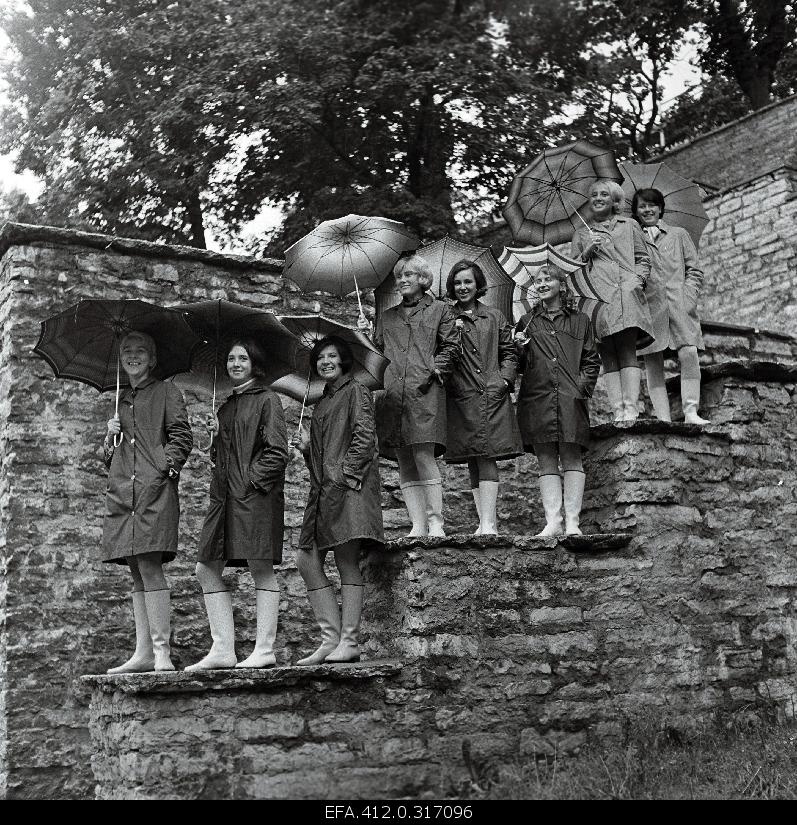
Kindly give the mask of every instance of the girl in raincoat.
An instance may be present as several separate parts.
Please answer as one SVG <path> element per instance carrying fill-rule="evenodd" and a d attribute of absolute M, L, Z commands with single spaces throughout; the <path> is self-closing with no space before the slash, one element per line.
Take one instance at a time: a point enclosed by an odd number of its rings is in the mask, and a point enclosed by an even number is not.
<path fill-rule="evenodd" d="M 655 334 L 655 343 L 639 352 L 644 356 L 648 389 L 656 418 L 670 422 L 671 416 L 664 376 L 664 357 L 667 352 L 677 353 L 681 369 L 681 396 L 685 422 L 703 425 L 710 423 L 698 415 L 700 395 L 700 373 L 698 349 L 703 349 L 700 321 L 697 312 L 698 298 L 703 279 L 696 248 L 688 232 L 681 228 L 672 226 L 662 220 L 665 210 L 665 198 L 658 189 L 641 189 L 636 192 L 632 200 L 632 213 L 643 228 L 649 247 L 653 267 L 650 285 L 656 291 L 649 296 Z"/>
<path fill-rule="evenodd" d="M 444 536 L 442 509 L 442 481 L 435 457 L 445 452 L 447 435 L 445 383 L 459 357 L 459 339 L 450 307 L 426 293 L 435 278 L 425 259 L 414 255 L 399 260 L 394 269 L 395 279 L 403 300 L 400 304 L 387 310 L 378 318 L 373 341 L 390 361 L 384 380 L 385 389 L 376 406 L 376 422 L 380 455 L 397 460 L 401 487 L 412 526 L 409 536 Z M 363 319 L 358 323 L 361 329 L 368 329 L 368 322 Z"/>
<path fill-rule="evenodd" d="M 133 581 L 132 598 L 136 632 L 136 647 L 132 657 L 122 665 L 109 669 L 109 673 L 175 670 L 170 658 L 170 592 L 163 571 L 163 563 L 175 559 L 179 516 L 178 484 L 179 474 L 193 446 L 192 433 L 182 394 L 174 384 L 155 379 L 151 374 L 157 363 L 156 342 L 145 332 L 130 332 L 120 342 L 120 364 L 130 383 L 119 398 L 119 414 L 107 422 L 104 457 L 109 473 L 103 529 L 102 561 L 128 565 Z"/>
<path fill-rule="evenodd" d="M 497 534 L 496 508 L 498 488 L 497 460 L 513 458 L 523 453 L 519 430 L 510 395 L 514 388 L 517 360 L 511 325 L 498 309 L 484 305 L 478 299 L 486 290 L 486 280 L 480 266 L 467 260 L 461 260 L 453 266 L 447 279 L 446 290 L 448 297 L 455 302 L 453 308 L 460 339 L 461 356 L 449 380 L 446 391 L 447 405 L 448 444 L 445 459 L 447 463 L 468 463 L 471 489 L 479 519 L 477 534 Z"/>
<path fill-rule="evenodd" d="M 308 598 L 321 631 L 322 644 L 314 653 L 298 661 L 299 665 L 359 661 L 359 632 L 363 598 L 363 583 L 358 564 L 361 548 L 366 545 L 381 548 L 384 543 L 379 472 L 373 407 L 370 391 L 350 375 L 353 358 L 348 344 L 337 336 L 330 336 L 316 341 L 310 356 L 311 370 L 326 382 L 324 394 L 315 407 L 309 433 L 302 429 L 300 447 L 310 472 L 310 490 L 300 537 L 296 564 L 308 588 Z M 341 582 L 341 607 L 339 611 L 333 587 L 322 568 L 329 549 L 333 551 Z"/>
<path fill-rule="evenodd" d="M 589 427 L 588 400 L 591 396 L 599 373 L 600 361 L 595 346 L 591 321 L 587 315 L 575 309 L 562 270 L 551 265 L 540 267 L 534 277 L 534 287 L 540 301 L 516 326 L 515 340 L 519 348 L 523 375 L 518 397 L 518 420 L 525 449 L 536 454 L 539 464 L 539 484 L 546 521 L 546 527 L 537 535 L 543 538 L 563 533 L 562 510 L 563 501 L 565 515 L 564 532 L 569 535 L 581 535 L 579 524 L 585 479 L 582 463 L 582 451 L 589 446 Z M 558 470 L 561 461 L 564 483 Z"/>
<path fill-rule="evenodd" d="M 611 180 L 597 180 L 590 189 L 590 207 L 592 214 L 588 229 L 582 226 L 575 232 L 571 246 L 571 256 L 585 262 L 585 279 L 602 302 L 595 321 L 595 334 L 604 370 L 604 379 L 616 422 L 633 422 L 637 417 L 641 375 L 636 354 L 637 346 L 651 343 L 653 327 L 644 290 L 651 269 L 650 256 L 644 236 L 635 220 L 617 214 L 624 200 L 623 188 Z"/>
<path fill-rule="evenodd" d="M 244 339 L 233 342 L 227 354 L 227 372 L 233 383 L 233 393 L 217 412 L 218 423 L 211 418 L 207 422 L 208 431 L 216 435 L 211 452 L 213 466 L 209 506 L 200 538 L 196 574 L 202 588 L 213 642 L 210 651 L 203 659 L 185 670 L 271 667 L 277 663 L 273 648 L 277 630 L 280 589 L 272 565 L 282 561 L 285 469 L 289 458 L 286 426 L 281 401 L 264 383 L 266 357 L 254 341 Z M 250 656 L 240 663 L 236 662 L 231 596 L 221 577 L 225 565 L 248 566 L 255 583 L 257 625 L 255 646 Z"/>

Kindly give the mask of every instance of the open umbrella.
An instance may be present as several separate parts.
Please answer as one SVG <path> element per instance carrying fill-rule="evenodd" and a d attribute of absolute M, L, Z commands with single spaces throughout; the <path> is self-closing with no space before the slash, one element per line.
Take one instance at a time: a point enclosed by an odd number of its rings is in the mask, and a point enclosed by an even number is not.
<path fill-rule="evenodd" d="M 377 286 L 390 272 L 402 253 L 416 248 L 419 242 L 416 236 L 400 222 L 380 217 L 369 217 L 351 214 L 338 219 L 325 221 L 285 251 L 284 275 L 306 291 L 323 291 L 342 297 L 356 290 L 361 316 L 363 315 L 359 291 Z"/>
<path fill-rule="evenodd" d="M 326 383 L 311 371 L 310 352 L 317 341 L 329 335 L 336 335 L 348 343 L 352 351 L 354 361 L 350 374 L 370 390 L 382 389 L 384 373 L 390 361 L 382 355 L 364 333 L 319 314 L 296 316 L 279 316 L 280 321 L 298 340 L 300 348 L 297 353 L 297 369 L 270 384 L 274 390 L 302 402 L 299 425 L 300 430 L 306 405 L 316 403 L 322 395 Z"/>
<path fill-rule="evenodd" d="M 294 335 L 281 324 L 273 313 L 224 300 L 212 300 L 175 306 L 201 340 L 194 352 L 189 370 L 176 378 L 176 383 L 185 387 L 202 388 L 212 393 L 211 406 L 212 415 L 216 412 L 215 406 L 217 391 L 231 391 L 232 385 L 226 371 L 226 347 L 234 340 L 240 338 L 250 338 L 259 344 L 267 356 L 265 381 L 269 383 L 295 369 L 298 343 Z"/>
<path fill-rule="evenodd" d="M 550 243 L 555 245 L 570 240 L 578 226 L 586 223 L 584 215 L 588 215 L 589 189 L 596 180 L 603 178 L 621 182 L 622 178 L 612 151 L 601 148 L 582 139 L 566 146 L 546 150 L 516 175 L 512 183 L 507 201 L 502 211 L 516 241 L 534 244 Z"/>
<path fill-rule="evenodd" d="M 484 303 L 500 310 L 509 321 L 512 317 L 512 296 L 515 285 L 513 281 L 499 265 L 489 248 L 468 244 L 447 236 L 439 240 L 419 248 L 414 252 L 429 264 L 435 276 L 430 290 L 435 297 L 440 299 L 446 296 L 446 281 L 453 265 L 463 259 L 478 264 L 485 276 L 488 291 L 481 299 Z M 392 278 L 387 278 L 374 292 L 377 316 L 387 309 L 400 303 L 402 299 Z"/>
<path fill-rule="evenodd" d="M 621 162 L 619 167 L 624 177 L 623 186 L 629 205 L 634 194 L 639 189 L 654 188 L 660 191 L 666 200 L 665 218 L 666 222 L 684 229 L 689 233 L 697 248 L 702 233 L 709 221 L 703 202 L 703 197 L 699 186 L 675 172 L 663 163 L 645 164 L 633 164 Z"/>
<path fill-rule="evenodd" d="M 189 368 L 192 352 L 201 340 L 179 312 L 139 300 L 85 299 L 41 323 L 41 334 L 33 351 L 50 364 L 56 377 L 76 380 L 94 387 L 101 392 L 116 389 L 115 415 L 118 415 L 120 386 L 127 383 L 126 375 L 121 372 L 119 362 L 119 343 L 125 335 L 134 331 L 147 333 L 154 339 L 157 351 L 156 365 L 152 372 L 155 377 L 166 378 Z"/>

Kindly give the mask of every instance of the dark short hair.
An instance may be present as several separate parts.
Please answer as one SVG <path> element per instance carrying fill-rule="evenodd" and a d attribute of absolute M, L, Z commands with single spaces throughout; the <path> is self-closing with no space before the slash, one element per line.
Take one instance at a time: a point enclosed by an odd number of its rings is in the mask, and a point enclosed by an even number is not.
<path fill-rule="evenodd" d="M 640 198 L 656 205 L 660 208 L 660 217 L 664 215 L 665 209 L 665 199 L 663 195 L 658 189 L 652 188 L 644 188 L 636 191 L 633 196 L 631 206 L 632 215 L 638 219 L 637 210 Z"/>
<path fill-rule="evenodd" d="M 476 297 L 481 297 L 487 292 L 486 279 L 482 270 L 477 264 L 464 258 L 453 265 L 448 276 L 446 284 L 446 294 L 451 300 L 456 300 L 456 296 L 454 290 L 454 280 L 456 275 L 461 272 L 469 269 L 473 270 L 476 286 L 477 286 Z"/>
<path fill-rule="evenodd" d="M 265 379 L 267 371 L 267 358 L 265 353 L 261 346 L 254 340 L 250 338 L 241 338 L 232 341 L 227 348 L 227 359 L 232 349 L 237 346 L 242 347 L 248 353 L 252 366 L 252 376 L 259 379 Z"/>
<path fill-rule="evenodd" d="M 318 376 L 317 363 L 321 352 L 328 346 L 334 346 L 340 356 L 342 371 L 345 374 L 351 370 L 354 360 L 352 351 L 348 343 L 337 335 L 329 335 L 316 341 L 312 348 L 310 355 L 310 368 L 313 374 Z"/>

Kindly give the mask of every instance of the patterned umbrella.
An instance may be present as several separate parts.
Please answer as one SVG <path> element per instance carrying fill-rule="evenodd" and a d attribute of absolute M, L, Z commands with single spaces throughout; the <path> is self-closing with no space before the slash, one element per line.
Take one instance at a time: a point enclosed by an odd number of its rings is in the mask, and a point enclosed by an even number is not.
<path fill-rule="evenodd" d="M 690 235 L 697 248 L 703 231 L 709 220 L 703 204 L 703 195 L 698 185 L 679 175 L 663 163 L 647 164 L 632 164 L 621 162 L 619 167 L 624 177 L 622 186 L 627 198 L 629 206 L 635 192 L 640 189 L 654 188 L 660 191 L 665 199 L 665 221 L 686 230 Z"/>
<path fill-rule="evenodd" d="M 384 218 L 348 215 L 338 219 L 325 221 L 285 251 L 284 275 L 306 291 L 323 291 L 342 297 L 356 290 L 361 316 L 363 315 L 359 291 L 377 286 L 390 272 L 402 253 L 416 248 L 419 242 L 416 236 L 402 223 Z"/>
<path fill-rule="evenodd" d="M 555 245 L 570 240 L 578 226 L 587 223 L 584 216 L 589 214 L 588 201 L 589 189 L 596 180 L 603 178 L 621 182 L 622 178 L 612 151 L 600 148 L 582 139 L 569 145 L 553 149 L 547 149 L 513 179 L 507 201 L 502 211 L 516 241 L 535 244 L 550 243 Z"/>
<path fill-rule="evenodd" d="M 515 283 L 499 265 L 489 248 L 471 245 L 447 236 L 441 239 L 416 250 L 415 254 L 421 257 L 430 265 L 435 277 L 430 289 L 435 298 L 442 299 L 446 297 L 446 283 L 450 270 L 455 263 L 463 259 L 478 264 L 484 273 L 487 284 L 487 293 L 479 300 L 500 310 L 508 320 L 512 321 L 512 299 Z M 400 303 L 402 299 L 397 289 L 393 278 L 387 278 L 375 291 L 376 314 L 379 315 L 387 309 Z"/>

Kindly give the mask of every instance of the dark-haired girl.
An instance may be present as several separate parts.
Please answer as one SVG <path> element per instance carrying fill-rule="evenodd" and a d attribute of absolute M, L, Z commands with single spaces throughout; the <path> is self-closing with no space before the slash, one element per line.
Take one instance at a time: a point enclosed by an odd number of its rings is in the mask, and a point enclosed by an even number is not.
<path fill-rule="evenodd" d="M 453 308 L 461 344 L 461 356 L 447 384 L 447 412 L 448 442 L 445 458 L 446 463 L 468 463 L 471 490 L 479 519 L 477 534 L 497 534 L 496 508 L 498 489 L 498 470 L 496 461 L 521 455 L 523 451 L 517 422 L 510 399 L 516 376 L 517 358 L 511 325 L 499 310 L 485 305 L 478 300 L 486 291 L 486 280 L 480 266 L 464 259 L 453 266 L 448 277 L 446 287 L 448 297 L 455 302 Z"/>
<path fill-rule="evenodd" d="M 364 544 L 380 547 L 384 544 L 377 448 L 373 406 L 370 391 L 351 376 L 352 354 L 347 342 L 336 336 L 329 336 L 316 342 L 310 356 L 311 370 L 326 382 L 323 396 L 314 408 L 310 431 L 302 430 L 300 445 L 310 472 L 310 490 L 300 537 L 297 565 L 308 589 L 308 598 L 321 631 L 322 643 L 314 653 L 298 661 L 299 665 L 352 662 L 360 659 L 359 630 L 363 599 L 363 583 L 359 567 L 360 551 Z M 329 550 L 333 551 L 341 582 L 341 607 L 340 611 L 333 587 L 324 572 L 324 560 Z"/>
<path fill-rule="evenodd" d="M 681 392 L 685 423 L 702 424 L 710 423 L 698 415 L 700 395 L 700 373 L 698 350 L 703 348 L 700 321 L 697 312 L 698 298 L 703 279 L 696 248 L 688 232 L 682 228 L 672 226 L 662 220 L 665 210 L 665 198 L 658 189 L 638 189 L 632 200 L 632 213 L 643 228 L 649 247 L 653 266 L 648 290 L 655 335 L 654 343 L 639 352 L 644 356 L 648 389 L 655 415 L 662 420 L 671 421 L 670 407 L 664 377 L 664 357 L 667 352 L 677 353 L 681 369 Z"/>
<path fill-rule="evenodd" d="M 209 432 L 216 434 L 211 454 L 213 465 L 209 507 L 201 534 L 196 574 L 203 591 L 213 642 L 209 655 L 185 670 L 200 670 L 239 667 L 261 668 L 273 666 L 277 661 L 273 651 L 278 619 L 279 590 L 272 564 L 282 561 L 285 469 L 288 461 L 288 440 L 282 406 L 276 394 L 264 384 L 265 356 L 254 341 L 240 339 L 231 345 L 227 358 L 227 372 L 233 383 L 233 393 L 218 411 L 218 425 L 211 416 L 206 425 Z M 255 649 L 247 659 L 236 664 L 231 596 L 221 577 L 225 565 L 249 567 L 256 586 L 257 624 Z"/>

